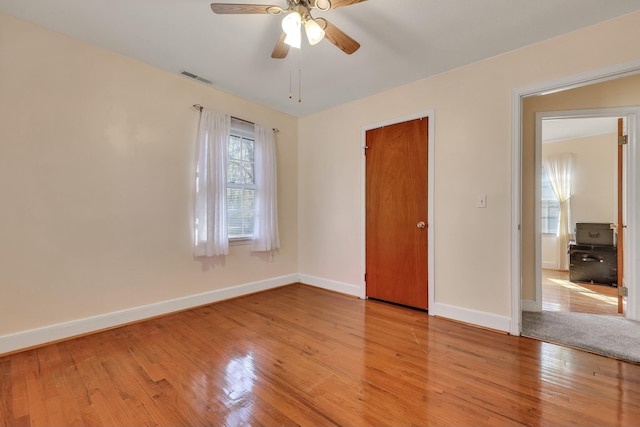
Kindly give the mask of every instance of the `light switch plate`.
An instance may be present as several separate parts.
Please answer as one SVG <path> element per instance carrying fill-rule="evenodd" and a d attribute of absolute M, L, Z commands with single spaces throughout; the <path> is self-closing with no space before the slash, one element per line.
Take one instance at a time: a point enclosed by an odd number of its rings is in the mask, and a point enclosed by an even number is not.
<path fill-rule="evenodd" d="M 486 208 L 487 202 L 487 196 L 485 195 L 478 195 L 476 201 L 476 207 L 479 208 Z"/>

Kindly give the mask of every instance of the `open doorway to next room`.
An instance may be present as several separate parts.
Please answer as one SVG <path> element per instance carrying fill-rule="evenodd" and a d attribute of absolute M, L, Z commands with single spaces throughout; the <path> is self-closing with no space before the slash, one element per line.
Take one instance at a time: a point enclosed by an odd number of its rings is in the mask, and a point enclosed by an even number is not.
<path fill-rule="evenodd" d="M 616 230 L 618 202 L 617 147 L 617 117 L 561 117 L 541 119 L 540 206 L 540 248 L 541 270 L 539 274 L 543 311 L 588 313 L 594 315 L 618 315 L 617 266 L 617 234 Z"/>

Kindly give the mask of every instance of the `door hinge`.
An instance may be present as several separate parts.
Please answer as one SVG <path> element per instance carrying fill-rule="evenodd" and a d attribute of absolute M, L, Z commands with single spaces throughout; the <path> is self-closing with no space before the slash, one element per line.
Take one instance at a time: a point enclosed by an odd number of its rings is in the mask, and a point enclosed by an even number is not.
<path fill-rule="evenodd" d="M 618 289 L 618 296 L 622 296 L 624 297 L 628 296 L 628 288 L 623 286 L 619 286 Z"/>
<path fill-rule="evenodd" d="M 364 276 L 364 280 L 366 283 L 367 279 L 367 275 L 365 272 Z"/>
<path fill-rule="evenodd" d="M 624 145 L 628 144 L 628 137 L 627 135 L 623 135 L 618 137 L 618 145 Z"/>

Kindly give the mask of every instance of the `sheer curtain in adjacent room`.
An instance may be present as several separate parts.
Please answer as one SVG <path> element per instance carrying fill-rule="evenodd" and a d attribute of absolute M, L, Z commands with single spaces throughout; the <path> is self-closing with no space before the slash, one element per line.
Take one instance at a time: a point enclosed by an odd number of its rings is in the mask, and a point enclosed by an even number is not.
<path fill-rule="evenodd" d="M 572 193 L 573 156 L 570 152 L 552 156 L 543 159 L 543 165 L 544 171 L 547 175 L 554 195 L 560 205 L 559 218 L 558 237 L 557 241 L 558 247 L 558 268 L 562 270 L 568 270 L 568 261 L 567 252 L 571 231 L 570 227 L 571 221 L 571 216 L 570 201 Z"/>

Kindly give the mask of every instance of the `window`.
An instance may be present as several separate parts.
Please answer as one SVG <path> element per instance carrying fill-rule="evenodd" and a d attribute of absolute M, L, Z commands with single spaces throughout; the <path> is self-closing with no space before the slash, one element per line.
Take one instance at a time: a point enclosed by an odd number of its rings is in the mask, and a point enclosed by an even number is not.
<path fill-rule="evenodd" d="M 254 141 L 254 126 L 241 120 L 231 118 L 231 135 L 228 142 L 227 177 L 226 193 L 227 199 L 227 215 L 228 235 L 229 239 L 250 239 L 253 234 L 255 210 L 255 193 L 256 189 L 255 180 Z"/>
<path fill-rule="evenodd" d="M 229 255 L 229 240 L 251 240 L 251 252 L 269 252 L 279 248 L 277 204 L 277 181 L 274 130 L 263 125 L 249 123 L 209 109 L 202 108 L 196 141 L 194 216 L 194 253 L 196 257 Z"/>
<path fill-rule="evenodd" d="M 541 230 L 542 233 L 554 234 L 558 235 L 559 225 L 560 206 L 555 196 L 550 183 L 548 175 L 545 169 L 542 167 L 541 198 L 541 209 L 542 213 Z"/>

